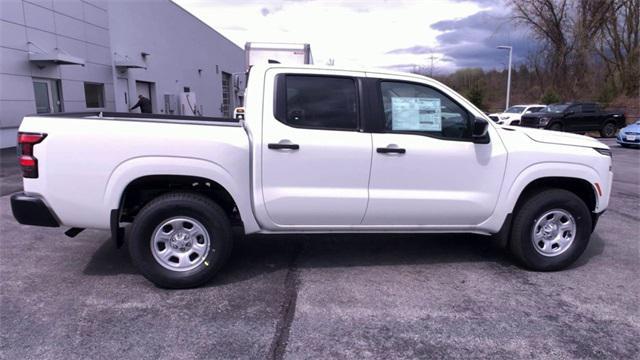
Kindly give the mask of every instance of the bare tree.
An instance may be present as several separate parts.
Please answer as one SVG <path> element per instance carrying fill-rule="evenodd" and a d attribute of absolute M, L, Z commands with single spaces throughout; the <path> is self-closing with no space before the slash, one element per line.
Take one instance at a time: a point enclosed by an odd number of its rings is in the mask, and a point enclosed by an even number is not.
<path fill-rule="evenodd" d="M 547 64 L 546 65 L 553 84 L 560 89 L 565 90 L 566 86 L 565 76 L 568 69 L 568 60 L 571 49 L 570 39 L 568 38 L 569 30 L 572 22 L 568 21 L 570 6 L 567 0 L 509 0 L 514 11 L 513 16 L 515 21 L 531 28 L 534 34 L 543 44 L 542 50 L 546 53 Z"/>
<path fill-rule="evenodd" d="M 616 10 L 616 2 L 625 0 L 510 0 L 514 20 L 530 28 L 543 45 L 541 49 L 544 54 L 546 73 L 550 76 L 553 86 L 563 94 L 574 97 L 580 94 L 593 92 L 596 83 L 589 72 L 593 62 L 596 45 L 595 39 L 599 36 L 609 19 L 609 15 Z"/>
<path fill-rule="evenodd" d="M 640 84 L 640 0 L 615 0 L 615 5 L 606 13 L 606 20 L 599 35 L 598 53 L 605 63 L 609 77 L 613 77 L 614 84 L 620 84 L 619 89 L 628 96 L 639 96 Z"/>

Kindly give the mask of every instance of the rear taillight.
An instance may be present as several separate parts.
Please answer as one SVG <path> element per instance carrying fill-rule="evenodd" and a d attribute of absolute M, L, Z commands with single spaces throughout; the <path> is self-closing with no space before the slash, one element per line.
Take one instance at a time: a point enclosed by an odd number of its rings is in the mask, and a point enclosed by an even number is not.
<path fill-rule="evenodd" d="M 42 142 L 47 135 L 40 133 L 32 133 L 18 132 L 18 138 L 19 162 L 22 169 L 24 179 L 25 178 L 38 178 L 38 162 L 33 153 L 34 146 L 39 143 Z"/>

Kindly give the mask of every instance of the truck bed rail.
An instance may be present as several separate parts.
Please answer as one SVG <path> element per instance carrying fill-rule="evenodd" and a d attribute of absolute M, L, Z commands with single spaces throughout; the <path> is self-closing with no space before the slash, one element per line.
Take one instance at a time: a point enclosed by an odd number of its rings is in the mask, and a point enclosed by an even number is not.
<path fill-rule="evenodd" d="M 239 121 L 233 118 L 219 117 L 195 116 L 176 115 L 158 114 L 135 113 L 119 112 L 110 112 L 94 111 L 92 112 L 65 112 L 46 114 L 34 114 L 28 116 L 55 117 L 86 118 L 99 118 L 120 119 L 124 120 L 129 119 L 164 120 L 194 122 L 198 121 L 215 122 L 238 123 Z"/>

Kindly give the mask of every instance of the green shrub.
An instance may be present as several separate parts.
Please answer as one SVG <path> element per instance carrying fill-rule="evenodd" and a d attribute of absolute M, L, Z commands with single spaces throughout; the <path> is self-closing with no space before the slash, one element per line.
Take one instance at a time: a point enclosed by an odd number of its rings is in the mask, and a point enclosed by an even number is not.
<path fill-rule="evenodd" d="M 547 89 L 543 95 L 541 99 L 542 104 L 548 105 L 549 104 L 557 103 L 561 101 L 560 96 L 552 89 Z"/>

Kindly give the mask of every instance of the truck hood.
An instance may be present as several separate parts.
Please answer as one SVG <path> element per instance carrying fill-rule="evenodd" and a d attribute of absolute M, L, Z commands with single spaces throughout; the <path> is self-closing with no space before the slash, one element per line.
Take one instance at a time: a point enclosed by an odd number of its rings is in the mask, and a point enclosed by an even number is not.
<path fill-rule="evenodd" d="M 587 136 L 563 132 L 520 127 L 504 127 L 522 132 L 534 141 L 542 143 L 587 147 L 594 148 L 609 149 L 609 147 L 603 143 L 593 138 Z"/>

